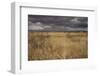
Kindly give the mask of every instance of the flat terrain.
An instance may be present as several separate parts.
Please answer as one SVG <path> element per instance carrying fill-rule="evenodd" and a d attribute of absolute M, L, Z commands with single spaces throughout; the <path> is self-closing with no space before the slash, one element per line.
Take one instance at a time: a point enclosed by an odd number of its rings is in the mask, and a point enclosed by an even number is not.
<path fill-rule="evenodd" d="M 87 32 L 35 32 L 29 31 L 28 34 L 28 59 L 29 61 L 34 60 L 48 60 L 52 59 L 50 60 L 55 59 L 66 59 L 81 58 L 87 58 L 88 56 L 88 42 L 87 44 L 88 40 L 87 42 L 88 37 L 87 39 L 88 35 Z"/>

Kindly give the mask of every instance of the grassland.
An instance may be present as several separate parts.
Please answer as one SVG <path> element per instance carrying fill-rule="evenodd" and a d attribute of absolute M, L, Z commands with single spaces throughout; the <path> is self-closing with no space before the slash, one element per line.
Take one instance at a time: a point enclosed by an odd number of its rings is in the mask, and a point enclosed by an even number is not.
<path fill-rule="evenodd" d="M 28 34 L 28 59 L 29 61 L 34 60 L 48 60 L 52 59 L 50 60 L 55 59 L 66 59 L 81 58 L 86 58 L 88 57 L 87 36 L 88 35 L 87 32 L 35 32 L 29 31 Z"/>

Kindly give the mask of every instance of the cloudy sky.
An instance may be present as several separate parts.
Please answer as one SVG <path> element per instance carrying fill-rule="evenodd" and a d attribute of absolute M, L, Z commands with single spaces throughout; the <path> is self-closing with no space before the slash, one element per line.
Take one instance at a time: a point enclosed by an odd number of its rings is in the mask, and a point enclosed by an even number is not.
<path fill-rule="evenodd" d="M 28 15 L 28 30 L 31 31 L 87 31 L 88 27 L 88 18 L 86 17 L 79 17 L 65 16 L 54 16 L 40 15 Z"/>

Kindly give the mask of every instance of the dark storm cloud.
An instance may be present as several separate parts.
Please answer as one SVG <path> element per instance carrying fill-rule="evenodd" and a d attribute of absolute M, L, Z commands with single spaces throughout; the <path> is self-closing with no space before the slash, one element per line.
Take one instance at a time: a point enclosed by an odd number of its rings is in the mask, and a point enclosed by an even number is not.
<path fill-rule="evenodd" d="M 36 30 L 41 31 L 46 31 L 44 30 L 49 31 L 87 31 L 88 23 L 88 18 L 86 17 L 78 17 L 64 16 L 51 16 L 37 15 L 28 15 L 28 20 L 29 30 L 33 30 L 32 31 Z"/>

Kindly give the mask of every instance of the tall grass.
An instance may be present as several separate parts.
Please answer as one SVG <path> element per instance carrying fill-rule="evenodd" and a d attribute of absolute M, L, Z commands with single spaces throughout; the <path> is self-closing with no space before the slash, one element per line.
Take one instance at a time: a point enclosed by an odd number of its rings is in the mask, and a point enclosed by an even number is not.
<path fill-rule="evenodd" d="M 32 31 L 28 33 L 28 60 L 40 60 L 55 59 L 65 59 L 80 58 L 87 58 L 88 56 L 87 38 L 87 34 L 88 36 L 87 32 L 32 32 Z"/>

